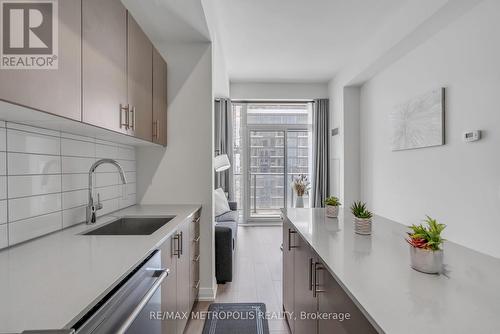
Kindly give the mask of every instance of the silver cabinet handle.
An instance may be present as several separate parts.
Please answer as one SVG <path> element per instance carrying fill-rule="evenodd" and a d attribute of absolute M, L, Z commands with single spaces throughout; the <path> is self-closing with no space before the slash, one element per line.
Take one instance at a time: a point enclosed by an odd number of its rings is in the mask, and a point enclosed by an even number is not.
<path fill-rule="evenodd" d="M 129 105 L 124 105 L 120 104 L 120 128 L 125 127 L 125 129 L 128 129 L 129 125 Z"/>
<path fill-rule="evenodd" d="M 198 254 L 193 260 L 193 262 L 198 262 L 200 258 L 200 254 Z"/>
<path fill-rule="evenodd" d="M 133 130 L 135 130 L 135 122 L 136 116 L 135 107 L 132 107 L 130 110 L 130 114 L 133 116 L 127 120 L 129 128 Z M 132 124 L 130 124 L 130 120 L 132 120 Z"/>
<path fill-rule="evenodd" d="M 324 270 L 324 268 L 321 263 L 317 262 L 314 263 L 313 280 L 313 297 L 316 298 L 318 293 L 326 292 L 325 291 L 325 290 L 318 289 L 318 287 L 317 274 L 318 270 Z"/>
<path fill-rule="evenodd" d="M 313 280 L 314 261 L 314 260 L 315 259 L 311 258 L 309 260 L 309 290 L 312 291 L 314 287 Z"/>
<path fill-rule="evenodd" d="M 173 238 L 173 250 L 174 255 L 180 258 L 181 253 L 180 252 L 180 235 L 181 234 L 177 233 L 176 234 Z"/>
<path fill-rule="evenodd" d="M 154 120 L 153 123 L 153 137 L 154 139 L 158 139 L 158 121 Z"/>
<path fill-rule="evenodd" d="M 297 246 L 292 245 L 291 242 L 291 234 L 293 234 L 297 233 L 297 232 L 289 228 L 288 231 L 288 249 L 290 252 L 292 248 L 297 248 Z"/>
<path fill-rule="evenodd" d="M 163 270 L 161 275 L 159 276 L 157 280 L 142 299 L 123 323 L 116 333 L 121 334 L 125 333 L 130 326 L 134 321 L 149 301 L 165 279 L 168 275 L 168 270 Z"/>
<path fill-rule="evenodd" d="M 181 230 L 180 235 L 180 245 L 179 249 L 180 251 L 180 255 L 184 254 L 183 253 L 183 233 Z"/>

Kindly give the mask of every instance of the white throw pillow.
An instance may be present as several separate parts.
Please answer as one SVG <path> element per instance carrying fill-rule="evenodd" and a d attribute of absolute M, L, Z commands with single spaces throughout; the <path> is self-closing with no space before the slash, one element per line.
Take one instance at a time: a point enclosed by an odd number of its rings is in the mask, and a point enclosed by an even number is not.
<path fill-rule="evenodd" d="M 230 211 L 229 204 L 224 192 L 222 188 L 217 188 L 219 189 L 214 190 L 215 213 L 216 217 Z"/>

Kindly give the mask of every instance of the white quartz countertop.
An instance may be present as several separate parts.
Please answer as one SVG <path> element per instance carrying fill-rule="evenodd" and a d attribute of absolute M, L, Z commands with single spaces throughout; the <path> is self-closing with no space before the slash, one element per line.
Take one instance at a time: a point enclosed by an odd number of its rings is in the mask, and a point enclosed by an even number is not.
<path fill-rule="evenodd" d="M 199 205 L 137 205 L 113 213 L 98 219 L 97 223 L 92 226 L 81 224 L 11 248 L 0 251 L 0 333 L 10 333 L 30 329 L 61 329 L 90 307 L 123 277 L 169 237 L 181 223 L 192 216 L 200 209 Z M 177 216 L 151 235 L 133 236 L 90 236 L 80 235 L 86 230 L 93 229 L 114 219 L 127 216 Z"/>
<path fill-rule="evenodd" d="M 324 209 L 288 209 L 284 214 L 296 228 L 298 233 L 305 239 L 316 252 L 333 275 L 381 333 L 395 334 L 450 333 L 456 334 L 463 333 L 500 333 L 500 259 L 482 254 L 450 242 L 444 244 L 444 259 L 446 271 L 444 275 L 428 275 L 411 269 L 410 264 L 409 246 L 404 240 L 408 229 L 404 226 L 379 216 L 373 217 L 373 230 L 371 236 L 358 235 L 354 233 L 351 213 L 339 212 L 339 219 L 325 218 Z"/>

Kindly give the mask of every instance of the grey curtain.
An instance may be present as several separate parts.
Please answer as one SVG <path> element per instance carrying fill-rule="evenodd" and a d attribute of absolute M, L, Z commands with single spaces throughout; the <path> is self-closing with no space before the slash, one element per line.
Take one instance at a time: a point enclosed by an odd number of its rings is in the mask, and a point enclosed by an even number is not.
<path fill-rule="evenodd" d="M 215 148 L 214 156 L 222 154 L 227 154 L 231 163 L 233 158 L 232 121 L 231 100 L 222 98 L 215 100 L 215 132 L 214 139 L 215 137 L 214 150 Z M 215 172 L 215 188 L 223 188 L 228 194 L 229 200 L 232 200 L 234 192 L 233 185 L 233 166 L 227 170 L 222 172 Z"/>
<path fill-rule="evenodd" d="M 316 99 L 313 108 L 313 173 L 312 196 L 312 207 L 322 207 L 324 206 L 323 202 L 329 194 L 329 99 Z"/>

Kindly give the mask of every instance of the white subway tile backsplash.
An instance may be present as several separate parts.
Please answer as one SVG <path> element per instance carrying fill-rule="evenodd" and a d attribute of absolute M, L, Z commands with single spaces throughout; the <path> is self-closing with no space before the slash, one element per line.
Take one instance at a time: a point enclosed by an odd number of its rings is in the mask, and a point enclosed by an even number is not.
<path fill-rule="evenodd" d="M 6 199 L 7 197 L 7 176 L 0 176 L 0 200 Z"/>
<path fill-rule="evenodd" d="M 98 212 L 98 217 L 136 203 L 136 174 L 135 151 L 133 147 L 76 135 L 19 124 L 0 122 L 0 249 L 64 228 L 80 223 L 85 221 L 85 210 L 88 199 L 88 171 L 96 159 L 105 158 L 117 159 L 126 172 L 128 185 L 122 185 L 119 175 L 115 167 L 110 165 L 103 165 L 98 168 L 94 176 L 95 193 L 99 193 L 104 208 Z"/>
<path fill-rule="evenodd" d="M 62 174 L 69 173 L 88 173 L 90 168 L 95 161 L 95 158 L 83 157 L 70 157 L 62 156 Z"/>
<path fill-rule="evenodd" d="M 100 200 L 103 201 L 111 199 L 119 198 L 121 195 L 121 185 L 115 185 L 113 186 L 103 187 L 95 189 L 94 192 L 94 196 L 97 201 L 97 194 L 99 194 Z"/>
<path fill-rule="evenodd" d="M 96 144 L 95 148 L 96 150 L 96 155 L 95 153 L 96 158 L 106 158 L 117 159 L 118 157 L 118 147 L 116 146 L 112 146 L 100 144 Z"/>
<path fill-rule="evenodd" d="M 64 156 L 72 156 L 91 157 L 95 158 L 95 143 L 90 143 L 90 142 L 74 140 L 73 139 L 61 138 L 61 154 Z"/>
<path fill-rule="evenodd" d="M 9 176 L 8 180 L 9 198 L 13 198 L 37 195 L 47 194 L 52 193 L 61 192 L 61 175 L 57 174 L 53 175 L 46 175 Z"/>
<path fill-rule="evenodd" d="M 5 225 L 0 225 L 0 249 L 8 246 L 8 228 L 7 224 L 3 224 Z"/>
<path fill-rule="evenodd" d="M 62 215 L 60 211 L 53 213 L 15 222 L 9 224 L 9 244 L 13 245 L 27 240 L 53 232 L 62 228 Z"/>
<path fill-rule="evenodd" d="M 25 125 L 16 123 L 8 122 L 6 125 L 7 129 L 21 130 L 22 131 L 41 134 L 46 135 L 58 137 L 60 137 L 60 132 L 52 130 L 41 128 Z"/>
<path fill-rule="evenodd" d="M 63 228 L 65 228 L 84 222 L 86 218 L 86 206 L 82 206 L 74 208 L 63 210 Z"/>
<path fill-rule="evenodd" d="M 113 185 L 117 185 L 122 182 L 120 181 L 119 180 L 119 176 L 118 172 L 114 173 L 96 173 L 95 176 L 95 186 L 98 187 L 104 187 Z"/>
<path fill-rule="evenodd" d="M 88 198 L 88 190 L 76 190 L 78 191 L 63 192 L 62 195 L 63 210 L 72 208 L 80 206 L 87 204 Z"/>
<path fill-rule="evenodd" d="M 1 201 L 0 202 L 0 224 L 5 224 L 8 222 L 7 215 L 7 200 L 3 200 Z"/>
<path fill-rule="evenodd" d="M 122 167 L 125 172 L 129 172 L 136 171 L 136 163 L 135 161 L 123 160 L 120 159 L 116 161 L 122 166 Z"/>
<path fill-rule="evenodd" d="M 0 128 L 0 151 L 6 151 L 6 129 L 4 128 Z"/>
<path fill-rule="evenodd" d="M 9 175 L 16 175 L 39 174 L 59 174 L 61 171 L 61 160 L 60 156 L 38 155 L 34 154 L 14 153 L 7 153 L 8 167 Z"/>
<path fill-rule="evenodd" d="M 63 174 L 62 177 L 62 192 L 67 191 L 83 189 L 87 189 L 88 187 L 88 174 Z"/>
<path fill-rule="evenodd" d="M 119 148 L 118 146 L 118 158 L 116 159 L 127 160 L 135 160 L 135 151 L 133 148 L 125 147 L 120 146 Z"/>
<path fill-rule="evenodd" d="M 120 205 L 120 201 L 117 197 L 116 199 L 106 200 L 107 201 L 102 201 L 103 208 L 97 212 L 97 216 L 102 216 L 114 211 L 120 209 L 119 203 Z"/>
<path fill-rule="evenodd" d="M 12 152 L 42 154 L 59 155 L 61 146 L 60 143 L 60 138 L 52 136 L 43 135 L 35 133 L 7 129 L 7 151 Z"/>
<path fill-rule="evenodd" d="M 79 141 L 83 141 L 88 142 L 95 143 L 96 140 L 94 138 L 78 135 L 68 133 L 64 132 L 61 132 L 61 136 L 62 138 L 71 139 Z"/>
<path fill-rule="evenodd" d="M 125 175 L 128 183 L 136 183 L 136 172 L 125 172 Z"/>
<path fill-rule="evenodd" d="M 136 194 L 131 194 L 133 195 L 128 195 L 128 196 L 124 198 L 120 198 L 119 201 L 120 208 L 124 208 L 135 204 L 136 202 Z"/>
<path fill-rule="evenodd" d="M 6 159 L 7 153 L 5 152 L 0 152 L 0 175 L 7 175 L 7 164 Z"/>
<path fill-rule="evenodd" d="M 9 222 L 11 222 L 35 216 L 46 214 L 57 211 L 60 211 L 62 207 L 61 193 L 57 193 L 55 194 L 43 195 L 13 199 L 9 199 L 8 204 L 8 216 Z"/>

